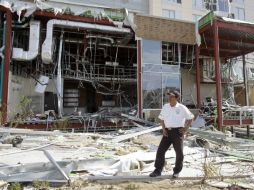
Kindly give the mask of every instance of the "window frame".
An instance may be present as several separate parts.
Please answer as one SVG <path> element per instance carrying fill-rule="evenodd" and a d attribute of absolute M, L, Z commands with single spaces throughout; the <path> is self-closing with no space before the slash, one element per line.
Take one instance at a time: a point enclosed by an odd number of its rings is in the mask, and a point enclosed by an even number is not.
<path fill-rule="evenodd" d="M 162 10 L 162 16 L 166 18 L 176 19 L 176 10 L 168 9 L 164 9 Z M 166 15 L 163 13 L 164 12 L 167 11 L 168 15 L 167 13 L 168 16 L 164 16 Z M 171 17 L 171 13 L 173 13 L 174 17 Z"/>
<path fill-rule="evenodd" d="M 205 3 L 204 5 L 204 0 L 192 0 L 192 9 L 197 10 L 201 10 L 205 9 L 205 5 L 204 7 Z M 202 5 L 200 6 L 196 6 L 200 4 L 196 1 L 201 1 Z"/>
<path fill-rule="evenodd" d="M 245 21 L 246 17 L 245 10 L 245 8 L 239 7 L 235 6 L 237 7 L 234 7 L 234 13 L 233 11 L 235 18 L 236 19 Z M 244 19 L 240 18 L 240 13 L 239 15 L 240 11 L 241 9 L 243 12 L 243 18 Z"/>
<path fill-rule="evenodd" d="M 217 0 L 217 10 L 223 12 L 228 12 L 229 11 L 229 7 L 228 0 Z M 219 6 L 222 5 L 223 5 L 223 7 Z M 221 10 L 222 7 L 224 10 Z M 225 8 L 227 9 L 224 9 Z"/>

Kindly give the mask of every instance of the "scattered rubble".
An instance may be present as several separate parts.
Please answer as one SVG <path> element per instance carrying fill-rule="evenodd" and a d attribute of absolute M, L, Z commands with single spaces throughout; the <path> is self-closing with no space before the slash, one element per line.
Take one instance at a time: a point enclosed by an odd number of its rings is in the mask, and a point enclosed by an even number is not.
<path fill-rule="evenodd" d="M 8 183 L 17 182 L 23 183 L 27 181 L 31 183 L 36 180 L 47 181 L 51 183 L 72 184 L 79 180 L 88 182 L 91 189 L 92 184 L 102 187 L 98 182 L 109 184 L 117 183 L 117 187 L 124 189 L 120 184 L 132 181 L 143 186 L 145 182 L 153 183 L 152 185 L 163 183 L 165 185 L 173 182 L 158 182 L 169 180 L 173 167 L 175 154 L 172 148 L 166 153 L 166 165 L 162 177 L 152 179 L 147 176 L 152 170 L 157 148 L 161 138 L 160 127 L 147 127 L 137 124 L 137 127 L 129 130 L 119 130 L 114 132 L 94 133 L 66 133 L 58 131 L 36 131 L 24 129 L 0 128 L 1 142 L 5 142 L 5 139 L 24 139 L 18 146 L 5 146 L 9 144 L 0 144 L 0 154 L 1 158 L 0 167 L 0 178 Z M 210 187 L 226 188 L 235 184 L 242 188 L 254 188 L 254 168 L 253 163 L 254 149 L 254 141 L 230 136 L 218 131 L 212 131 L 209 129 L 191 128 L 184 142 L 184 168 L 180 175 L 179 181 L 183 183 L 199 182 L 199 185 L 204 184 Z"/>

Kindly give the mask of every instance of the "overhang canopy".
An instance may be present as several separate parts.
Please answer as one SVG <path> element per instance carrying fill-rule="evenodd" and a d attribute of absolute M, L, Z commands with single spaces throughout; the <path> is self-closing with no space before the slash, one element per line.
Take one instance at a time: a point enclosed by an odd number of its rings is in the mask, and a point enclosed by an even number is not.
<path fill-rule="evenodd" d="M 199 34 L 201 35 L 201 39 L 200 54 L 203 55 L 213 57 L 214 55 L 214 35 L 213 24 L 217 21 L 218 31 L 219 35 L 217 41 L 218 39 L 220 57 L 225 58 L 229 58 L 236 57 L 250 53 L 254 51 L 254 23 L 250 23 L 237 20 L 217 16 L 212 12 L 202 18 L 199 22 Z"/>
<path fill-rule="evenodd" d="M 135 15 L 134 20 L 134 22 L 136 26 L 135 32 L 138 37 L 156 40 L 160 40 L 162 41 L 178 43 L 187 44 L 195 44 L 196 40 L 195 39 L 195 23 L 191 22 L 186 22 L 173 19 L 167 19 L 159 17 L 149 16 L 139 15 Z"/>

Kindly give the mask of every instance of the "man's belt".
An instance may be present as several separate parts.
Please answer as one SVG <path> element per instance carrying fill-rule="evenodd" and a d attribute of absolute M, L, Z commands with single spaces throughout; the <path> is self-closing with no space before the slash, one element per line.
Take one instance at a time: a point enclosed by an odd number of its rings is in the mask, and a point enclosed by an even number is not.
<path fill-rule="evenodd" d="M 166 128 L 166 129 L 171 130 L 177 130 L 181 128 L 184 128 L 182 127 L 174 127 L 170 128 Z"/>

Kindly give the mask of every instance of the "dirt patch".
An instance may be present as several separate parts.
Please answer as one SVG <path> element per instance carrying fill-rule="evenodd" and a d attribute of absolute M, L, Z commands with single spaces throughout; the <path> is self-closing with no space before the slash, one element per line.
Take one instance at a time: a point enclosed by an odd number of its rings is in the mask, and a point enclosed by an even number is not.
<path fill-rule="evenodd" d="M 187 181 L 171 180 L 161 180 L 163 181 L 134 182 L 114 183 L 104 182 L 106 183 L 94 183 L 78 182 L 81 184 L 77 186 L 73 185 L 70 187 L 62 187 L 61 190 L 73 189 L 90 190 L 166 190 L 170 189 L 177 190 L 186 190 L 188 187 L 188 190 L 201 190 L 199 189 L 208 190 L 218 190 L 218 188 L 211 187 L 207 185 L 203 185 L 200 181 L 194 181 L 196 182 L 191 181 L 185 182 Z"/>

